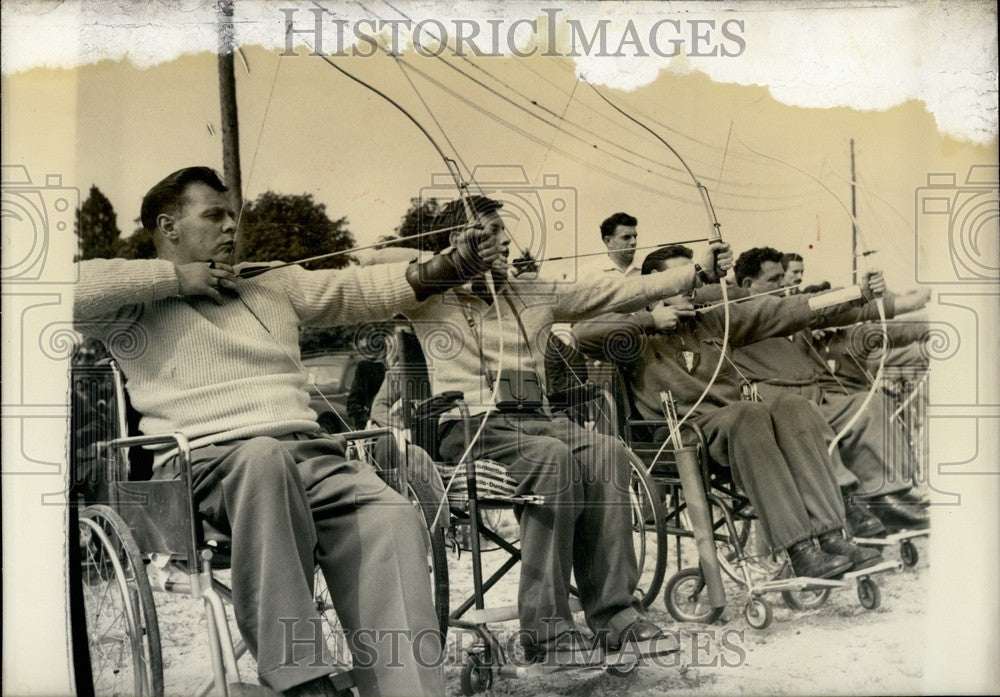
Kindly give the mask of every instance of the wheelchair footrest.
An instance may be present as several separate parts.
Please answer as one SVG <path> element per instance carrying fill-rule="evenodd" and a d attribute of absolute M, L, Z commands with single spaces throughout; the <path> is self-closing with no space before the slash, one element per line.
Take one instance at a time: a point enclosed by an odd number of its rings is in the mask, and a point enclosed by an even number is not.
<path fill-rule="evenodd" d="M 899 543 L 903 541 L 920 537 L 927 537 L 930 533 L 929 529 L 921 530 L 906 530 L 895 533 L 879 538 L 865 538 L 857 537 L 853 538 L 854 543 L 858 545 L 877 547 L 880 546 L 890 546 Z"/>
<path fill-rule="evenodd" d="M 843 577 L 844 581 L 854 580 L 866 577 L 873 574 L 884 573 L 890 571 L 898 571 L 902 570 L 902 563 L 898 561 L 888 561 L 866 568 L 845 573 Z"/>
<path fill-rule="evenodd" d="M 754 587 L 753 594 L 759 594 L 775 592 L 798 591 L 819 590 L 844 587 L 844 581 L 836 579 L 822 579 L 810 577 L 791 577 L 793 578 L 771 580 Z"/>
<path fill-rule="evenodd" d="M 516 605 L 509 605 L 480 609 L 471 609 L 465 612 L 462 616 L 462 621 L 474 624 L 483 624 L 512 621 L 519 619 L 518 611 Z"/>
<path fill-rule="evenodd" d="M 484 624 L 517 620 L 519 616 L 516 605 L 507 605 L 481 609 L 468 609 L 461 617 L 462 621 L 472 624 Z M 582 605 L 577 597 L 571 596 L 569 599 L 569 605 L 571 613 L 575 614 L 583 612 Z"/>

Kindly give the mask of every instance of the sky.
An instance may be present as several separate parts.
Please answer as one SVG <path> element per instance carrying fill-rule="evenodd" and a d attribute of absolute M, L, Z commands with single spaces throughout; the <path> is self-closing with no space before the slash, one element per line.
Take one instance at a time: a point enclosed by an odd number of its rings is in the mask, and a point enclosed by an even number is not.
<path fill-rule="evenodd" d="M 793 107 L 777 102 L 767 87 L 715 83 L 702 73 L 665 70 L 650 83 L 630 92 L 600 86 L 601 92 L 674 146 L 710 192 L 724 236 L 738 251 L 762 244 L 805 255 L 808 281 L 848 282 L 851 262 L 850 141 L 855 140 L 858 251 L 877 250 L 879 254 L 858 260 L 860 268 L 882 268 L 898 289 L 915 282 L 913 236 L 922 219 L 914 213 L 915 195 L 929 172 L 955 172 L 962 182 L 972 163 L 996 161 L 996 142 L 980 145 L 939 135 L 926 105 L 912 100 L 882 111 Z M 539 257 L 601 251 L 599 223 L 621 209 L 638 217 L 640 246 L 704 237 L 708 222 L 696 189 L 677 158 L 662 144 L 605 103 L 565 57 L 522 59 L 499 57 L 444 61 L 410 54 L 401 57 L 335 58 L 337 64 L 392 95 L 422 123 L 449 154 L 474 171 L 469 188 L 520 196 L 534 214 L 508 219 L 517 244 Z M 454 196 L 454 187 L 432 145 L 402 113 L 315 57 L 245 47 L 236 60 L 243 189 L 250 200 L 268 189 L 288 194 L 311 193 L 334 218 L 345 215 L 359 245 L 392 232 L 414 196 Z M 216 56 L 200 53 L 143 70 L 127 62 L 102 61 L 73 70 L 32 70 L 3 79 L 9 107 L 4 111 L 5 162 L 31 159 L 40 175 L 59 171 L 82 192 L 95 184 L 112 200 L 123 233 L 132 233 L 143 193 L 164 174 L 192 163 L 222 168 Z M 568 200 L 560 215 L 550 209 L 553 197 Z"/>

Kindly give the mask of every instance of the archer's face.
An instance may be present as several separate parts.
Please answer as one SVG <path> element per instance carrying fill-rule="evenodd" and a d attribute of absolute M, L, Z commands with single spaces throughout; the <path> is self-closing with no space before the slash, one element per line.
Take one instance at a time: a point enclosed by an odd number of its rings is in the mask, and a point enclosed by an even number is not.
<path fill-rule="evenodd" d="M 789 262 L 788 267 L 785 272 L 784 277 L 784 286 L 794 286 L 799 285 L 802 283 L 804 271 L 804 262 L 794 260 Z"/>
<path fill-rule="evenodd" d="M 783 286 L 784 276 L 784 270 L 779 262 L 769 261 L 764 261 L 761 266 L 761 270 L 756 277 L 744 280 L 744 285 L 752 294 L 761 293 L 775 290 Z"/>
<path fill-rule="evenodd" d="M 497 235 L 501 246 L 501 256 L 494 265 L 494 272 L 504 276 L 507 274 L 510 252 L 511 238 L 500 215 L 497 211 L 493 211 L 480 217 L 480 221 L 487 232 Z"/>
<path fill-rule="evenodd" d="M 233 249 L 235 230 L 235 217 L 227 193 L 216 191 L 202 182 L 193 182 L 185 188 L 183 205 L 176 215 L 169 216 L 173 261 L 177 264 L 212 261 L 229 263 Z"/>
<path fill-rule="evenodd" d="M 694 264 L 693 260 L 682 256 L 678 256 L 666 260 L 659 265 L 658 271 L 660 271 L 688 266 Z M 691 307 L 691 303 L 690 298 L 682 294 L 668 297 L 663 304 L 687 309 Z"/>
<path fill-rule="evenodd" d="M 627 266 L 634 260 L 637 242 L 637 232 L 635 226 L 618 225 L 612 235 L 603 237 L 603 240 L 609 251 L 609 256 L 620 265 Z"/>

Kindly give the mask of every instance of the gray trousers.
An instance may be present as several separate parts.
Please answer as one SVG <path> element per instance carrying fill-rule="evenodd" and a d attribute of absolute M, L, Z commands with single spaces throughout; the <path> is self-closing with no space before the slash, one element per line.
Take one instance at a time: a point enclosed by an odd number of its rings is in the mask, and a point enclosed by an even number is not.
<path fill-rule="evenodd" d="M 706 436 L 710 455 L 718 463 L 733 470 L 735 481 L 747 495 L 773 548 L 782 549 L 828 531 L 841 529 L 845 526 L 843 501 L 818 423 L 822 422 L 804 399 L 785 394 L 769 402 L 737 402 L 695 417 Z"/>
<path fill-rule="evenodd" d="M 901 429 L 894 424 L 889 424 L 886 399 L 883 394 L 877 393 L 855 423 L 838 443 L 838 449 L 848 465 L 860 482 L 856 495 L 860 497 L 872 497 L 909 490 L 912 486 L 913 469 L 908 447 Z M 838 432 L 848 423 L 866 397 L 866 392 L 845 394 L 825 392 L 820 407 L 834 430 Z"/>
<path fill-rule="evenodd" d="M 906 443 L 901 429 L 894 426 L 887 430 L 886 402 L 883 395 L 877 393 L 858 420 L 839 442 L 834 458 L 834 466 L 839 466 L 838 481 L 842 486 L 851 486 L 858 497 L 871 497 L 911 489 L 912 468 Z M 847 395 L 820 391 L 816 385 L 796 386 L 778 386 L 765 383 L 757 383 L 759 393 L 767 402 L 779 395 L 800 395 L 814 403 L 829 425 L 828 442 L 848 423 L 866 396 L 866 392 Z M 844 476 L 844 464 L 851 474 Z"/>
<path fill-rule="evenodd" d="M 595 631 L 619 631 L 642 615 L 634 592 L 639 578 L 632 538 L 632 514 L 630 506 L 628 453 L 618 440 L 581 428 L 565 417 L 491 415 L 476 444 L 473 456 L 502 462 L 518 483 L 518 493 L 545 496 L 544 505 L 529 504 L 520 511 L 522 563 L 518 598 L 519 619 L 525 639 L 542 643 L 574 627 L 569 605 L 571 572 L 574 572 L 588 624 Z M 442 456 L 455 461 L 465 449 L 461 428 L 453 427 L 443 437 L 440 448 Z"/>
<path fill-rule="evenodd" d="M 259 437 L 200 448 L 192 452 L 195 494 L 200 510 L 214 527 L 232 536 L 232 585 L 234 612 L 241 634 L 257 661 L 260 682 L 279 692 L 316 677 L 343 672 L 346 668 L 335 664 L 322 640 L 321 626 L 313 598 L 314 571 L 317 562 L 324 573 L 338 617 L 351 638 L 364 652 L 355 651 L 355 678 L 361 695 L 441 695 L 444 687 L 421 517 L 410 503 L 386 486 L 367 464 L 345 460 L 338 442 L 300 435 L 280 439 Z"/>

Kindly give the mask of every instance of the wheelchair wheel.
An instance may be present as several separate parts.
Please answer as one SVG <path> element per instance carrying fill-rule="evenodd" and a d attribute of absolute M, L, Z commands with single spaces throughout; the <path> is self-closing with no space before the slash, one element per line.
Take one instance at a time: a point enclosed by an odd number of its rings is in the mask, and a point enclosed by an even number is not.
<path fill-rule="evenodd" d="M 489 690 L 493 684 L 493 674 L 487 659 L 484 654 L 473 652 L 467 654 L 467 660 L 464 664 L 460 676 L 461 693 L 467 697 Z"/>
<path fill-rule="evenodd" d="M 407 484 L 407 496 L 421 510 L 427 526 L 425 530 L 428 555 L 428 566 L 431 577 L 435 608 L 443 648 L 448 628 L 449 616 L 449 584 L 447 551 L 441 517 L 436 528 L 432 533 L 429 527 L 434 524 L 440 502 L 433 489 L 426 481 L 412 476 Z M 441 516 L 446 523 L 449 514 L 447 501 L 442 506 Z"/>
<path fill-rule="evenodd" d="M 672 576 L 667 583 L 664 593 L 664 602 L 670 615 L 678 621 L 710 624 L 714 622 L 721 616 L 723 608 L 713 608 L 709 602 L 704 576 L 700 568 L 690 567 L 681 570 Z"/>
<path fill-rule="evenodd" d="M 630 458 L 631 472 L 630 493 L 633 527 L 633 541 L 640 575 L 638 587 L 636 592 L 643 607 L 648 608 L 656 598 L 663 583 L 666 568 L 667 542 L 664 503 L 657 487 L 640 462 Z"/>
<path fill-rule="evenodd" d="M 827 602 L 830 594 L 830 587 L 814 590 L 792 591 L 782 591 L 781 594 L 782 599 L 786 606 L 793 610 L 802 611 L 818 608 Z M 782 568 L 777 578 L 791 578 L 795 573 L 787 562 Z"/>
<path fill-rule="evenodd" d="M 115 511 L 103 504 L 84 508 L 78 519 L 79 543 L 79 588 L 87 650 L 74 650 L 74 661 L 89 663 L 89 670 L 77 670 L 77 677 L 89 676 L 89 684 L 77 685 L 79 694 L 112 695 L 140 695 L 144 697 L 161 697 L 163 693 L 162 657 L 156 612 L 144 563 L 127 525 Z"/>

